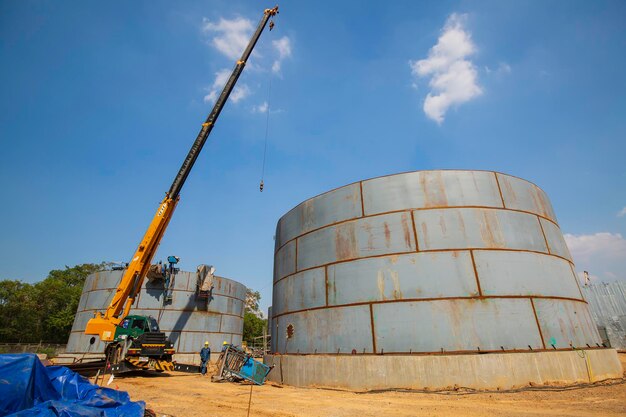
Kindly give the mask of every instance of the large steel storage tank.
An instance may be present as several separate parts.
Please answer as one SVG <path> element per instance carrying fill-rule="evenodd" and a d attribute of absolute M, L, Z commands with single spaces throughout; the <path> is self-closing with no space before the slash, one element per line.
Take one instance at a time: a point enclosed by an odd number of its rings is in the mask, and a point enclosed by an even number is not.
<path fill-rule="evenodd" d="M 284 215 L 277 224 L 271 329 L 273 354 L 266 358 L 280 369 L 270 376 L 295 385 L 321 385 L 358 388 L 376 388 L 462 385 L 471 386 L 509 385 L 558 379 L 577 381 L 587 365 L 570 357 L 574 349 L 585 349 L 583 356 L 591 358 L 598 371 L 595 376 L 622 374 L 615 351 L 600 349 L 602 343 L 578 284 L 569 253 L 548 198 L 538 186 L 519 178 L 495 172 L 449 170 L 413 172 L 371 179 L 344 186 L 305 201 Z M 501 366 L 506 377 L 506 366 L 529 368 L 503 380 L 488 373 Z M 447 371 L 432 364 L 445 359 Z M 525 356 L 518 352 L 534 352 Z"/>
<path fill-rule="evenodd" d="M 214 276 L 212 297 L 208 299 L 196 297 L 197 273 L 179 271 L 175 276 L 171 302 L 163 302 L 164 290 L 162 282 L 151 282 L 147 280 L 133 306 L 132 314 L 152 316 L 158 320 L 161 330 L 165 332 L 173 343 L 177 353 L 174 359 L 182 363 L 199 363 L 199 352 L 205 341 L 209 341 L 212 349 L 212 360 L 216 359 L 219 354 L 223 341 L 238 345 L 242 342 L 244 307 L 246 288 L 243 284 L 223 277 Z M 68 354 L 81 355 L 88 353 L 100 353 L 104 351 L 104 344 L 99 341 L 91 347 L 89 343 L 91 336 L 84 334 L 86 324 L 96 311 L 103 311 L 109 304 L 124 271 L 103 271 L 87 276 L 66 350 Z"/>

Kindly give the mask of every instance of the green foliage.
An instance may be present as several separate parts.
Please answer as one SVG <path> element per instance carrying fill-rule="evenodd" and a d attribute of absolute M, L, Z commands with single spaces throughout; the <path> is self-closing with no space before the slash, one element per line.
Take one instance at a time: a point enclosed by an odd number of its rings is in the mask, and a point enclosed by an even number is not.
<path fill-rule="evenodd" d="M 245 312 L 251 312 L 260 315 L 259 304 L 261 297 L 260 293 L 258 291 L 254 291 L 250 289 L 246 289 Z"/>
<path fill-rule="evenodd" d="M 259 317 L 255 314 L 250 312 L 246 312 L 244 317 L 243 340 L 250 345 L 253 343 L 253 339 L 256 337 L 262 336 L 265 329 L 267 320 L 263 319 Z"/>
<path fill-rule="evenodd" d="M 57 349 L 52 347 L 42 347 L 37 349 L 36 353 L 41 354 L 46 354 L 48 358 L 52 358 L 56 356 L 57 352 Z"/>
<path fill-rule="evenodd" d="M 243 339 L 246 342 L 251 345 L 255 337 L 262 336 L 266 328 L 267 320 L 263 319 L 259 307 L 261 296 L 259 292 L 247 288 L 246 296 L 244 320 Z"/>
<path fill-rule="evenodd" d="M 15 280 L 0 280 L 0 342 L 35 342 L 44 341 L 52 343 L 66 343 L 69 336 L 85 279 L 91 273 L 105 269 L 106 264 L 84 264 L 71 267 L 66 266 L 64 270 L 52 270 L 44 280 L 35 284 L 30 284 Z"/>
<path fill-rule="evenodd" d="M 28 336 L 38 334 L 38 321 L 36 316 L 38 311 L 38 299 L 35 288 L 33 285 L 15 280 L 0 281 L 0 341 L 7 342 L 30 341 L 35 341 Z"/>

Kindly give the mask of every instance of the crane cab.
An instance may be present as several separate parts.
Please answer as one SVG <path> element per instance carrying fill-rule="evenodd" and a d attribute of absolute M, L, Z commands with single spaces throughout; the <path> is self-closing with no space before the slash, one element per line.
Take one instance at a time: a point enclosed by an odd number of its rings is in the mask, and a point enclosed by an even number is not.
<path fill-rule="evenodd" d="M 121 364 L 125 362 L 127 366 L 121 367 L 117 370 L 126 370 L 141 369 L 162 371 L 167 370 L 173 370 L 172 356 L 175 351 L 172 344 L 160 330 L 157 322 L 152 316 L 129 315 L 121 321 L 116 328 L 114 341 L 107 346 L 107 354 L 113 364 Z"/>

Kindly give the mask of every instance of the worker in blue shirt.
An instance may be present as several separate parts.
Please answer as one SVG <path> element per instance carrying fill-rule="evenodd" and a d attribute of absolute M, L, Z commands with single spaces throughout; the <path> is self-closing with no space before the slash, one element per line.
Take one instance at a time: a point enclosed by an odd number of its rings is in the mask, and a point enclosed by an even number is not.
<path fill-rule="evenodd" d="M 207 365 L 210 358 L 211 351 L 209 347 L 209 342 L 205 341 L 204 347 L 202 348 L 200 352 L 201 364 L 201 373 L 204 377 L 205 376 L 207 371 Z"/>

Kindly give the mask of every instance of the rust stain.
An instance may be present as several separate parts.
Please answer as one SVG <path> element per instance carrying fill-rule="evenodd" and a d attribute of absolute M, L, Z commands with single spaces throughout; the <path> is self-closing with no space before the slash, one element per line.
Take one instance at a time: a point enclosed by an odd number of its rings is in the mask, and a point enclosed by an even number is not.
<path fill-rule="evenodd" d="M 467 231 L 465 225 L 463 216 L 461 211 L 459 210 L 456 211 L 459 225 L 459 227 L 461 230 L 465 239 L 467 240 L 468 236 L 467 235 Z"/>
<path fill-rule="evenodd" d="M 363 228 L 367 234 L 368 237 L 367 242 L 367 248 L 368 250 L 372 250 L 374 249 L 374 245 L 373 240 L 374 237 L 372 233 L 372 228 L 370 223 L 368 222 L 364 222 L 363 227 Z"/>
<path fill-rule="evenodd" d="M 401 222 L 403 230 L 404 239 L 406 247 L 409 248 L 411 247 L 411 233 L 408 222 L 407 214 L 403 213 L 401 217 Z"/>
<path fill-rule="evenodd" d="M 394 288 L 393 293 L 393 298 L 396 299 L 402 299 L 403 297 L 400 287 L 398 272 L 393 270 L 389 270 L 389 272 L 393 285 Z"/>
<path fill-rule="evenodd" d="M 317 285 L 315 285 L 315 281 L 314 280 L 310 280 L 309 285 L 310 283 L 310 290 L 311 292 L 310 297 L 314 300 L 318 299 L 317 298 Z M 301 296 L 300 300 L 305 300 L 307 297 L 306 291 L 304 291 L 304 286 L 301 286 Z"/>
<path fill-rule="evenodd" d="M 477 219 L 480 226 L 480 232 L 483 243 L 488 247 L 493 248 L 500 248 L 505 247 L 505 244 L 498 218 L 496 213 L 492 211 L 480 211 L 479 218 L 482 213 L 482 218 Z"/>
<path fill-rule="evenodd" d="M 386 247 L 389 248 L 391 243 L 391 236 L 389 227 L 387 222 L 384 222 L 383 225 L 384 225 L 385 243 Z"/>
<path fill-rule="evenodd" d="M 338 261 L 356 258 L 357 256 L 356 234 L 354 228 L 354 223 L 346 223 L 335 227 L 335 256 Z"/>
<path fill-rule="evenodd" d="M 503 183 L 504 181 L 504 186 L 507 192 L 507 194 L 508 206 L 512 206 L 511 205 L 515 206 L 517 202 L 517 196 L 508 178 L 504 177 L 502 177 Z"/>
<path fill-rule="evenodd" d="M 300 219 L 301 225 L 301 231 L 307 231 L 313 229 L 315 226 L 315 208 L 314 204 L 315 198 L 304 202 L 301 207 L 300 213 L 301 217 Z"/>
<path fill-rule="evenodd" d="M 441 215 L 439 222 L 442 234 L 445 235 L 447 231 L 447 229 L 444 217 L 445 216 Z"/>
<path fill-rule="evenodd" d="M 443 207 L 448 205 L 447 198 L 445 191 L 445 184 L 441 172 L 427 172 L 420 176 L 420 184 L 424 192 L 425 200 L 425 207 L 429 208 L 434 207 Z"/>
<path fill-rule="evenodd" d="M 326 266 L 325 268 L 324 266 L 325 276 L 325 303 L 327 307 L 329 304 L 329 285 L 330 285 L 329 281 L 328 270 L 328 266 Z M 335 268 L 333 268 L 333 280 L 334 278 Z"/>
<path fill-rule="evenodd" d="M 476 177 L 474 173 L 470 173 L 470 175 L 472 179 L 474 186 L 475 190 L 480 194 L 480 190 L 478 184 L 476 180 Z"/>
<path fill-rule="evenodd" d="M 383 270 L 379 270 L 377 274 L 377 283 L 379 294 L 382 300 L 386 300 L 385 293 L 385 279 Z"/>
<path fill-rule="evenodd" d="M 534 204 L 539 214 L 543 215 L 545 217 L 552 218 L 552 210 L 549 209 L 549 204 L 546 199 L 542 191 L 538 187 L 534 186 L 533 187 L 531 192 L 531 196 Z"/>
<path fill-rule="evenodd" d="M 425 201 L 424 202 L 425 207 L 429 207 L 429 197 L 427 192 L 426 175 L 425 173 L 418 173 L 419 178 L 419 182 L 422 193 L 424 196 Z"/>
<path fill-rule="evenodd" d="M 427 225 L 425 222 L 421 222 L 420 226 L 422 231 L 424 242 L 426 247 L 430 247 L 429 243 L 428 230 Z"/>
<path fill-rule="evenodd" d="M 462 332 L 463 325 L 465 324 L 462 319 L 466 312 L 466 306 L 461 306 L 460 303 L 455 300 L 450 300 L 448 301 L 444 301 L 441 305 L 444 312 L 448 312 L 449 321 L 450 329 L 453 334 L 453 340 L 459 340 Z"/>

